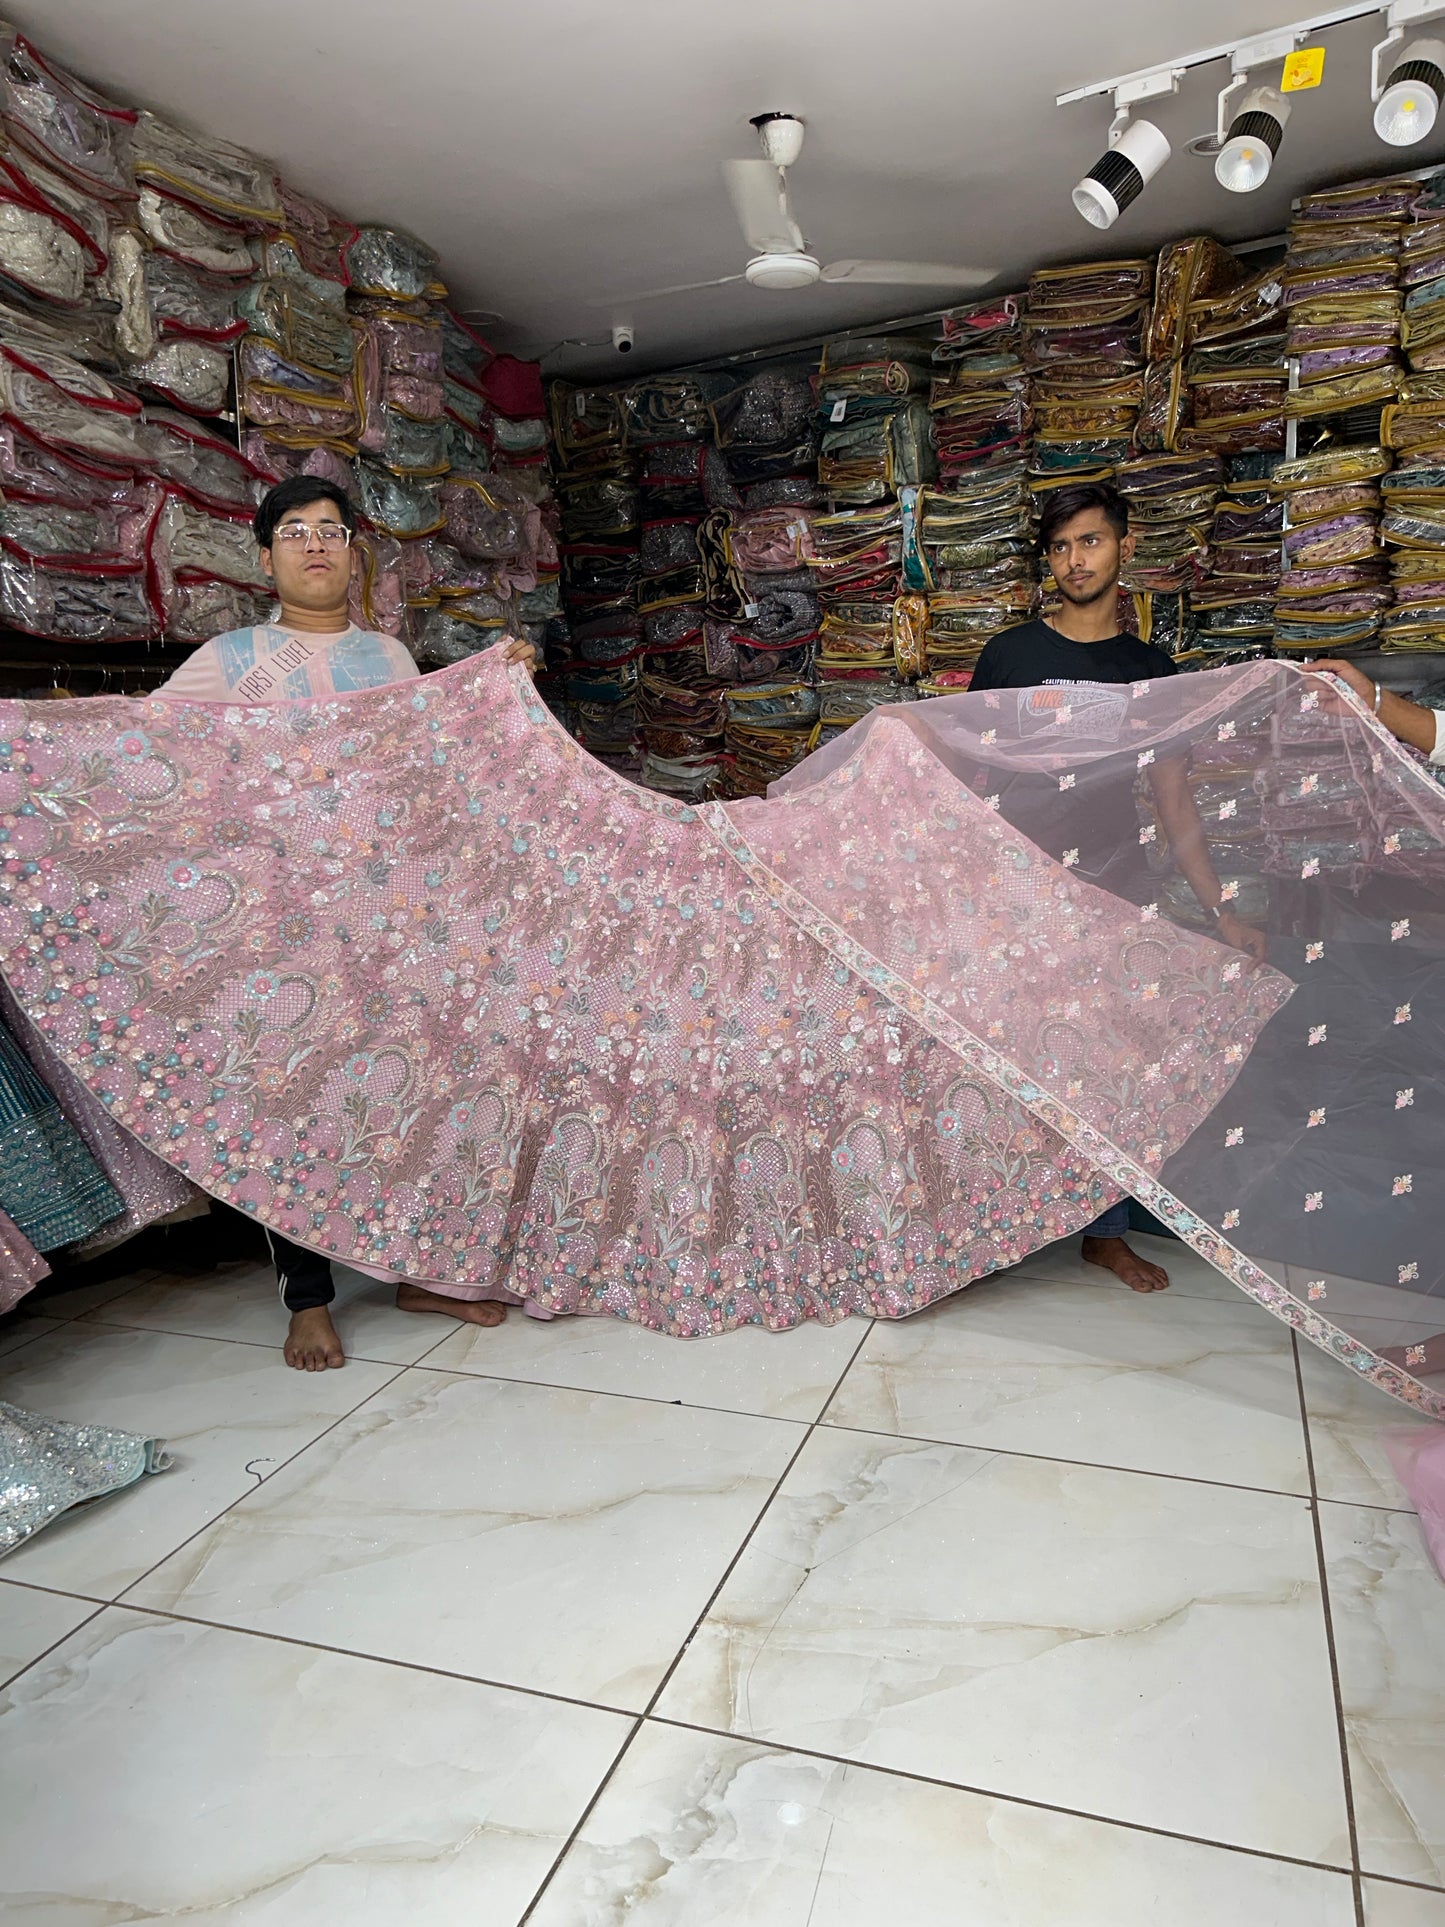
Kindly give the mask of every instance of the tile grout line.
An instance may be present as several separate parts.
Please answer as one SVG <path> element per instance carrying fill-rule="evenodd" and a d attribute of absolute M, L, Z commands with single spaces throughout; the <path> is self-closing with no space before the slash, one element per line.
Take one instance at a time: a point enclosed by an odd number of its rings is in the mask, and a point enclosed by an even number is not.
<path fill-rule="evenodd" d="M 1351 1864 L 1351 1875 L 1357 1927 L 1366 1927 L 1364 1892 L 1349 1754 L 1349 1743 L 1340 1682 L 1318 1492 L 1308 1408 L 1297 1332 L 1290 1332 L 1310 1488 L 1310 1518 L 1315 1544 L 1331 1683 L 1338 1740 Z"/>
<path fill-rule="evenodd" d="M 779 1493 L 873 1331 L 870 1321 L 805 1431 L 694 1622 L 665 1671 L 624 1746 L 588 1802 L 517 1923 L 517 1927 L 526 1927 L 578 1840 L 584 1828 L 666 1688 Z"/>
<path fill-rule="evenodd" d="M 6 1691 L 32 1667 L 38 1665 L 74 1636 L 90 1625 L 107 1610 L 109 1602 L 91 1600 L 79 1595 L 51 1593 L 51 1596 L 79 1599 L 93 1606 L 94 1610 L 84 1616 L 80 1622 L 40 1652 L 8 1674 L 0 1670 L 0 1692 Z M 28 1588 L 33 1591 L 50 1591 L 50 1589 Z"/>
<path fill-rule="evenodd" d="M 244 1640 L 255 1640 L 441 1679 L 627 1721 L 633 1728 L 588 1806 L 588 1814 L 643 1726 L 658 1726 L 778 1754 L 796 1756 L 897 1781 L 1081 1820 L 1088 1823 L 1290 1866 L 1348 1876 L 1351 1869 L 1336 1863 L 1317 1861 L 1221 1839 L 1175 1831 L 1118 1816 L 1067 1807 L 981 1785 L 953 1781 L 855 1757 L 833 1755 L 787 1741 L 744 1735 L 659 1714 L 646 1714 L 512 1681 L 460 1673 L 418 1662 L 182 1614 L 163 1608 L 88 1598 L 97 1610 L 75 1629 L 76 1634 L 109 1609 L 180 1627 L 195 1627 Z M 1445 1895 L 1445 1889 L 1382 1874 L 1381 1881 L 1436 1895 Z M 26 1586 L 26 1590 L 54 1592 L 53 1588 Z M 67 1598 L 86 1599 L 85 1595 L 59 1594 Z M 543 1897 L 540 1889 L 528 1910 Z M 580 1832 L 585 1813 L 573 1833 Z"/>

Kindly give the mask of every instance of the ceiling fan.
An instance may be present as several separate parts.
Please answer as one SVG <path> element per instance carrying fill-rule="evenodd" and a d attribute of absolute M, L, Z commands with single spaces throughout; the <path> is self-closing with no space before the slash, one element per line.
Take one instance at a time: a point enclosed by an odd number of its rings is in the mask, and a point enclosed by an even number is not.
<path fill-rule="evenodd" d="M 753 287 L 774 291 L 798 289 L 818 283 L 912 287 L 935 286 L 963 290 L 975 289 L 995 279 L 997 270 L 927 263 L 846 259 L 823 265 L 810 252 L 791 210 L 786 172 L 801 154 L 805 128 L 801 119 L 782 113 L 766 113 L 751 120 L 759 135 L 762 157 L 724 162 L 724 177 L 747 244 L 753 252 L 741 272 L 706 281 L 648 290 L 615 299 L 630 301 L 651 299 L 745 281 Z"/>

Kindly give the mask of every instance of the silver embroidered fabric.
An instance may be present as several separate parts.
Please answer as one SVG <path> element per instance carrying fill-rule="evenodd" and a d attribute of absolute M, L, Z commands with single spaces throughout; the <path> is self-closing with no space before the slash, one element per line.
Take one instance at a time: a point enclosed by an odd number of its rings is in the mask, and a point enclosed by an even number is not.
<path fill-rule="evenodd" d="M 70 1508 L 124 1488 L 145 1475 L 164 1470 L 170 1461 L 163 1441 L 145 1438 L 100 1426 L 80 1425 L 32 1414 L 0 1400 L 0 1558 Z"/>

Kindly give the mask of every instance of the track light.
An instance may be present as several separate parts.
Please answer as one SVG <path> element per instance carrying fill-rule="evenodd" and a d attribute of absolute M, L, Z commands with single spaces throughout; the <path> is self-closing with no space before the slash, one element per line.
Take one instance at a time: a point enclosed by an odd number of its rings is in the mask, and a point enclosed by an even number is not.
<path fill-rule="evenodd" d="M 1390 72 L 1374 110 L 1374 128 L 1379 137 L 1388 144 L 1401 147 L 1414 145 L 1426 138 L 1434 127 L 1445 88 L 1445 45 L 1435 40 L 1421 39 L 1404 46 L 1399 60 Z"/>
<path fill-rule="evenodd" d="M 1267 180 L 1289 116 L 1289 104 L 1275 88 L 1259 87 L 1247 92 L 1228 127 L 1226 138 L 1216 159 L 1215 172 L 1219 184 L 1231 192 L 1244 193 L 1258 189 Z"/>
<path fill-rule="evenodd" d="M 1112 145 L 1074 188 L 1072 198 L 1077 211 L 1096 228 L 1108 229 L 1138 196 L 1146 184 L 1155 177 L 1170 157 L 1171 149 L 1167 138 L 1151 121 L 1129 121 Z"/>

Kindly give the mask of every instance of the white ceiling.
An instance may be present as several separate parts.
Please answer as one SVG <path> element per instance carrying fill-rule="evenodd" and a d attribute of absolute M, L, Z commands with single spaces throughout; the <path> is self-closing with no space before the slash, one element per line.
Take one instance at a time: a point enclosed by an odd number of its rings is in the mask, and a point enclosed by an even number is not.
<path fill-rule="evenodd" d="M 406 225 L 439 248 L 459 306 L 497 311 L 499 344 L 537 355 L 574 336 L 604 344 L 550 353 L 549 369 L 622 373 L 883 319 L 946 298 L 841 286 L 770 295 L 740 285 L 634 305 L 611 295 L 738 271 L 746 254 L 719 173 L 723 158 L 757 152 L 749 116 L 778 108 L 808 121 L 807 147 L 791 178 L 797 214 L 819 256 L 938 260 L 996 267 L 1006 288 L 1044 262 L 1148 250 L 1172 235 L 1201 230 L 1238 240 L 1282 226 L 1291 195 L 1326 181 L 1445 159 L 1445 138 L 1401 155 L 1373 137 L 1368 92 L 1368 50 L 1381 31 L 1374 19 L 1331 30 L 1324 87 L 1299 95 L 1272 182 L 1252 197 L 1218 189 L 1209 163 L 1181 153 L 1183 141 L 1212 127 L 1224 64 L 1198 70 L 1151 113 L 1175 143 L 1174 161 L 1108 236 L 1096 236 L 1071 209 L 1068 190 L 1104 147 L 1110 107 L 1100 100 L 1055 109 L 1054 95 L 1086 82 L 1289 21 L 1303 0 L 1109 0 L 1092 7 L 1065 0 L 731 0 L 711 7 L 689 0 L 251 0 L 18 0 L 13 17 L 44 48 L 116 94 L 271 156 L 291 179 L 353 217 Z M 607 344 L 613 321 L 634 322 L 638 350 L 622 362 Z"/>

